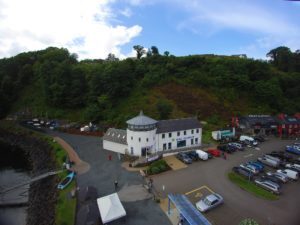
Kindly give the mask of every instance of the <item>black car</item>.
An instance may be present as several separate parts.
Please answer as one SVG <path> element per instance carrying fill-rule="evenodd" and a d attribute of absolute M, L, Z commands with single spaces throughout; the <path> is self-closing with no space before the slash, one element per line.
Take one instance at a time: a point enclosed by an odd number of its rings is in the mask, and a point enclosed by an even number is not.
<path fill-rule="evenodd" d="M 273 182 L 278 184 L 280 186 L 282 186 L 280 185 L 284 182 L 277 177 L 272 175 L 265 174 L 261 176 L 262 179 L 269 180 Z"/>
<path fill-rule="evenodd" d="M 267 155 L 271 155 L 271 156 L 279 158 L 283 161 L 292 162 L 293 160 L 293 156 L 292 156 L 285 152 L 281 151 L 273 151 Z"/>
<path fill-rule="evenodd" d="M 236 151 L 232 148 L 231 148 L 227 145 L 218 145 L 217 148 L 218 149 L 221 151 L 228 153 L 232 153 Z"/>
<path fill-rule="evenodd" d="M 197 151 L 191 151 L 184 153 L 189 157 L 194 161 L 200 160 L 199 159 L 199 157 L 197 153 L 195 152 Z"/>
<path fill-rule="evenodd" d="M 253 179 L 254 175 L 254 174 L 247 170 L 240 167 L 233 167 L 232 170 L 236 173 L 241 175 L 251 180 Z"/>
<path fill-rule="evenodd" d="M 257 135 L 253 137 L 256 141 L 263 142 L 265 141 L 265 138 L 261 135 Z"/>
<path fill-rule="evenodd" d="M 192 163 L 192 159 L 185 153 L 178 153 L 176 156 L 177 158 L 186 164 L 191 164 Z"/>

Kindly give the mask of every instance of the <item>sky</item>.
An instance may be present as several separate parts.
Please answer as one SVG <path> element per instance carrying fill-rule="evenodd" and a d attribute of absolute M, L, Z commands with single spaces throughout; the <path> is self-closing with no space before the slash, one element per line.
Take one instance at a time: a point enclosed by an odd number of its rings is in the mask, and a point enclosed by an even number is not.
<path fill-rule="evenodd" d="M 280 46 L 287 46 L 293 51 L 300 49 L 300 1 L 272 0 L 0 0 L 0 58 L 10 57 L 22 52 L 32 51 L 44 49 L 50 46 L 67 48 L 71 53 L 76 53 L 80 59 L 105 59 L 110 52 L 122 59 L 135 56 L 133 45 L 140 45 L 146 48 L 156 46 L 162 55 L 165 50 L 176 56 L 200 54 L 217 54 L 221 55 L 246 54 L 249 58 L 264 59 L 270 50 Z"/>

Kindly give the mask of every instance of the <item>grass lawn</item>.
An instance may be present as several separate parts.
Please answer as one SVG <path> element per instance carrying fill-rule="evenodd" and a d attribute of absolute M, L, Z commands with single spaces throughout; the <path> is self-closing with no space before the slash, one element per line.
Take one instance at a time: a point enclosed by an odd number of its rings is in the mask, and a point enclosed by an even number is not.
<path fill-rule="evenodd" d="M 249 181 L 243 177 L 233 172 L 229 172 L 231 173 L 228 173 L 228 178 L 234 183 L 244 190 L 248 191 L 249 192 L 258 197 L 269 200 L 276 200 L 280 198 L 276 195 L 261 188 L 257 186 L 252 182 Z"/>

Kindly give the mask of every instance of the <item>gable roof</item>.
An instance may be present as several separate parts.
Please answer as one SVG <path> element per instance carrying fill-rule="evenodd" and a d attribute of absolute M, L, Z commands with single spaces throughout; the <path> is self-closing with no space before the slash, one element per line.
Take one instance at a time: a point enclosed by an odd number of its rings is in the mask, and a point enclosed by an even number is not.
<path fill-rule="evenodd" d="M 202 127 L 201 123 L 194 117 L 192 118 L 187 118 L 168 120 L 164 120 L 158 121 L 157 128 L 157 133 L 162 133 L 178 131 L 185 130 L 193 129 Z"/>
<path fill-rule="evenodd" d="M 114 142 L 121 144 L 123 144 L 127 145 L 127 134 L 126 130 L 111 128 L 109 128 L 106 132 L 103 137 L 103 140 Z"/>

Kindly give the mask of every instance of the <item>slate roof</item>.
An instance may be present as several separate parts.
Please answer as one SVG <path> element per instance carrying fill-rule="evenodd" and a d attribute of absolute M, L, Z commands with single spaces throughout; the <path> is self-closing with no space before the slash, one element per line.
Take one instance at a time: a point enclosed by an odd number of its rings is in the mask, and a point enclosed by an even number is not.
<path fill-rule="evenodd" d="M 139 115 L 127 121 L 127 124 L 138 126 L 142 126 L 156 124 L 157 122 L 157 121 L 149 117 L 144 115 L 142 111 L 141 111 Z"/>
<path fill-rule="evenodd" d="M 157 128 L 157 133 L 164 133 L 178 131 L 193 129 L 202 127 L 201 123 L 195 118 L 180 118 L 182 119 L 164 120 L 158 121 Z"/>
<path fill-rule="evenodd" d="M 111 128 L 109 128 L 106 132 L 103 137 L 103 140 L 114 142 L 121 144 L 123 144 L 127 145 L 127 134 L 126 130 Z"/>

